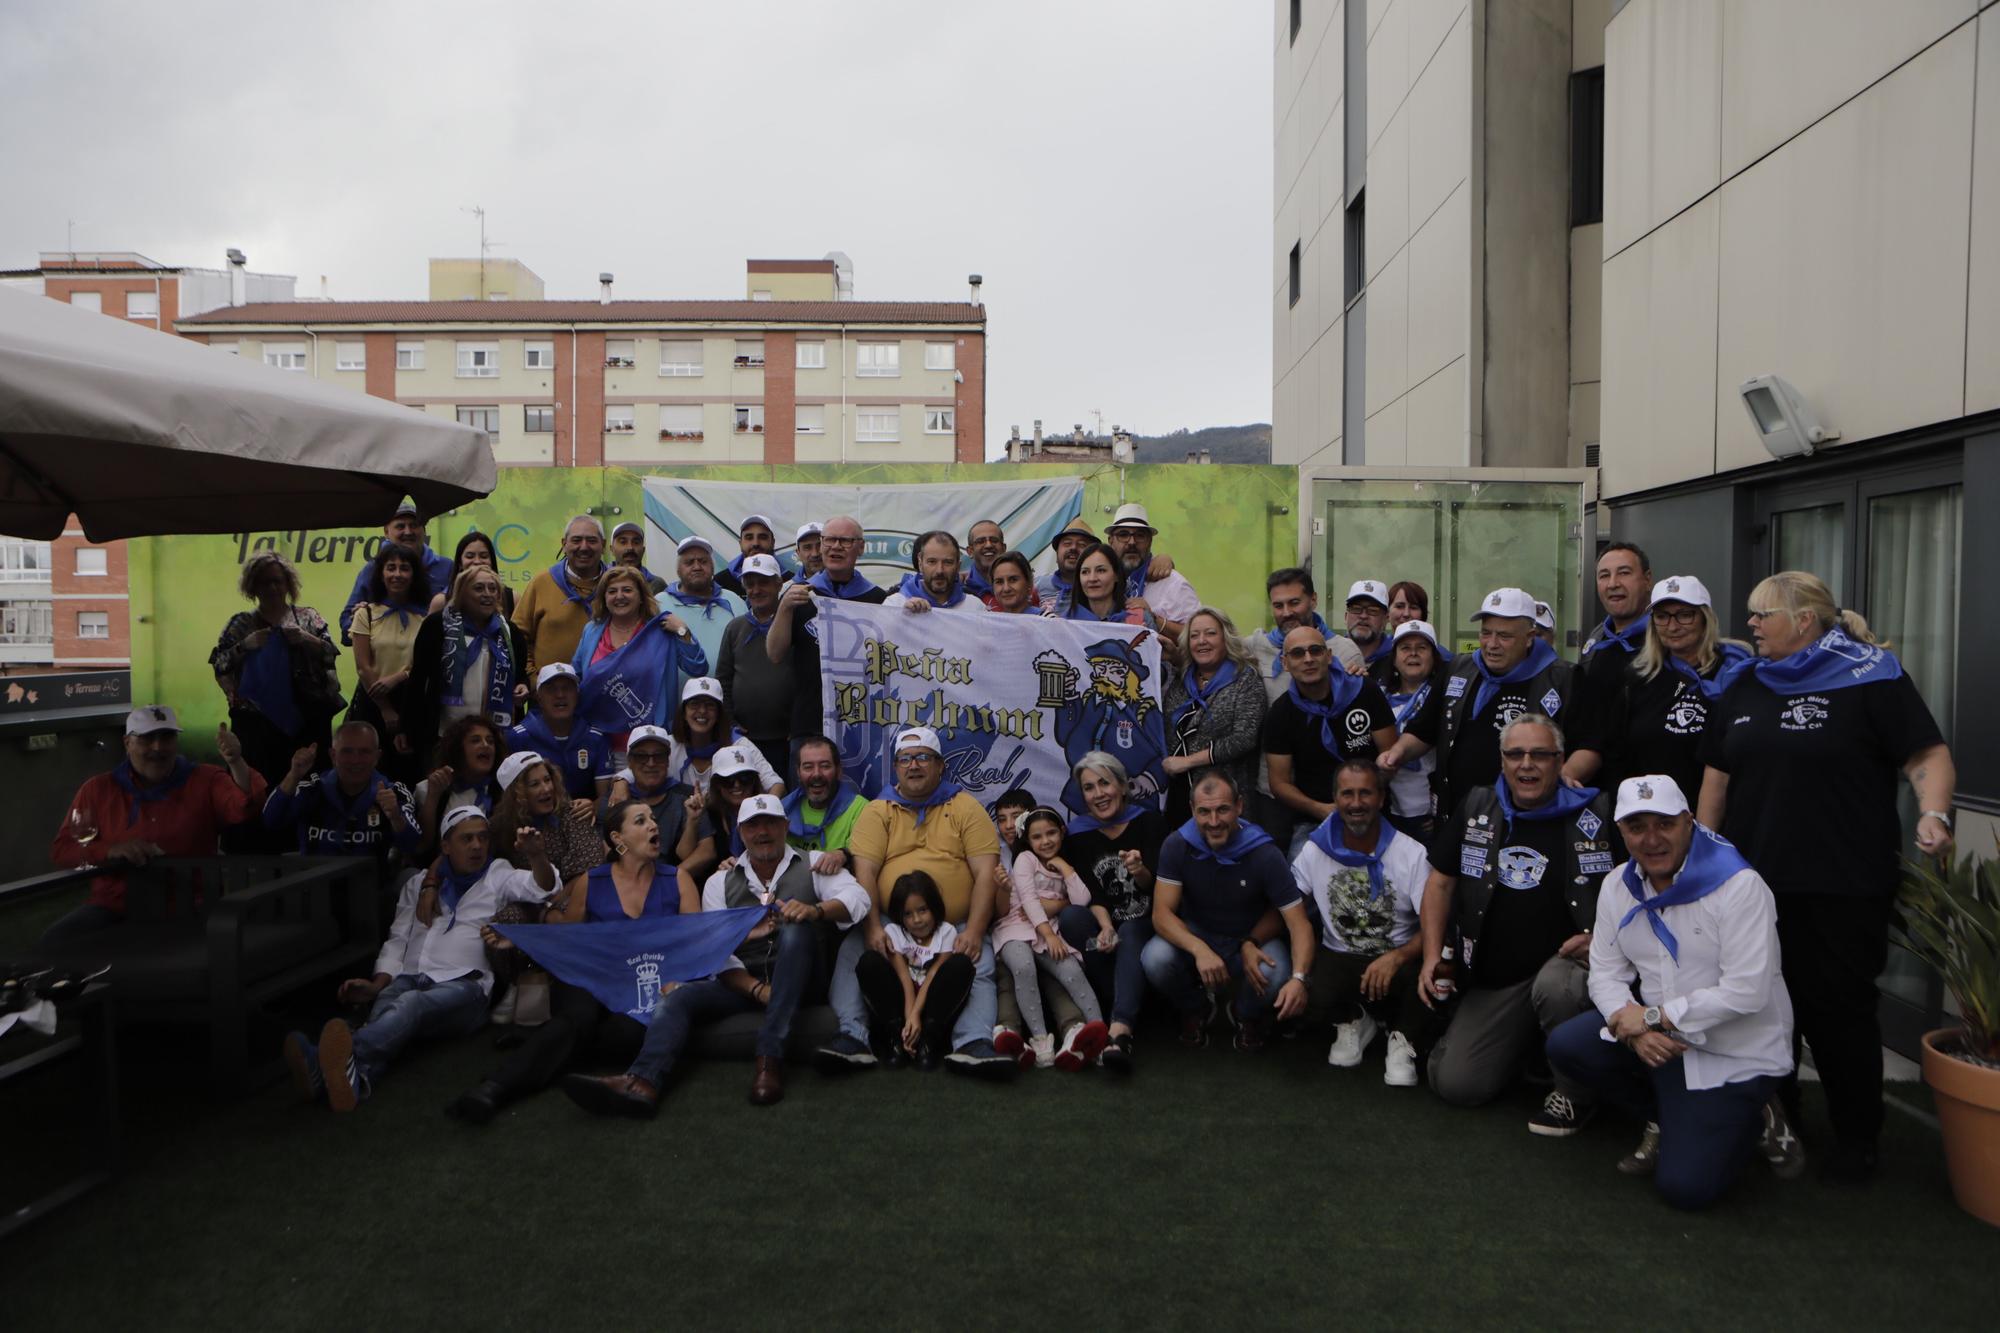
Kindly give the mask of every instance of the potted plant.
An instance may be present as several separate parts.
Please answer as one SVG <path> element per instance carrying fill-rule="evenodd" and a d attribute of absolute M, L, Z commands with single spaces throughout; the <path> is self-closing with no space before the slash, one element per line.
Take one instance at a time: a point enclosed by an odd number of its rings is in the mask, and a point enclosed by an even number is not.
<path fill-rule="evenodd" d="M 1934 1095 L 1954 1197 L 1964 1210 L 1989 1223 L 2000 1227 L 2000 859 L 1981 860 L 1969 854 L 1948 868 L 1924 862 L 1906 866 L 1900 898 L 1899 942 L 1939 974 L 1961 1015 L 1961 1025 L 1932 1031 L 1923 1037 L 1922 1070 Z"/>

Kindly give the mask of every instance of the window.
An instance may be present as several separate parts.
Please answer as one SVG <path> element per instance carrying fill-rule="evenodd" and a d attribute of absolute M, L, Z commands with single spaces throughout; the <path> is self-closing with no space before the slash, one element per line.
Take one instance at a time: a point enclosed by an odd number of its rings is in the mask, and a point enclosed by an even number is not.
<path fill-rule="evenodd" d="M 159 314 L 159 297 L 157 292 L 132 292 L 127 294 L 127 317 L 131 319 L 148 319 L 157 321 Z"/>
<path fill-rule="evenodd" d="M 500 351 L 498 342 L 486 343 L 458 342 L 456 346 L 457 378 L 490 378 L 498 376 Z"/>
<path fill-rule="evenodd" d="M 108 553 L 104 548 L 80 547 L 75 550 L 75 575 L 80 576 L 104 576 L 108 575 L 107 558 Z"/>
<path fill-rule="evenodd" d="M 109 612 L 98 612 L 82 611 L 77 614 L 76 638 L 104 640 L 109 638 Z"/>
<path fill-rule="evenodd" d="M 796 344 L 796 369 L 823 369 L 826 365 L 826 345 L 824 341 L 801 341 Z"/>
<path fill-rule="evenodd" d="M 1572 227 L 1601 223 L 1603 219 L 1603 170 L 1605 107 L 1605 70 L 1602 66 L 1573 74 L 1570 79 L 1570 223 Z"/>
<path fill-rule="evenodd" d="M 687 377 L 700 377 L 703 372 L 703 344 L 697 340 L 663 340 L 660 345 L 661 351 L 660 374 L 664 376 Z"/>
<path fill-rule="evenodd" d="M 102 293 L 77 291 L 70 294 L 69 303 L 78 308 L 100 313 L 102 309 Z"/>
<path fill-rule="evenodd" d="M 1344 175 L 1342 195 L 1351 200 L 1357 196 L 1366 181 L 1368 85 L 1367 76 L 1368 12 L 1372 6 L 1349 3 L 1343 6 L 1343 79 L 1342 83 Z"/>
<path fill-rule="evenodd" d="M 698 404 L 662 404 L 659 408 L 659 438 L 663 440 L 684 441 L 701 441 L 704 436 L 702 405 Z"/>
<path fill-rule="evenodd" d="M 1354 196 L 1345 213 L 1343 303 L 1351 302 L 1363 291 L 1366 281 L 1365 230 L 1365 212 L 1366 204 L 1365 190 Z M 1294 276 L 1294 300 L 1298 290 L 1296 270 Z"/>
<path fill-rule="evenodd" d="M 399 341 L 397 345 L 396 366 L 397 370 L 425 370 L 425 344 L 420 341 Z"/>
<path fill-rule="evenodd" d="M 897 377 L 900 373 L 900 345 L 896 343 L 862 343 L 857 346 L 857 375 L 863 377 Z"/>
<path fill-rule="evenodd" d="M 735 430 L 739 433 L 761 433 L 764 429 L 764 409 L 762 405 L 737 405 L 734 409 Z"/>
<path fill-rule="evenodd" d="M 763 340 L 759 339 L 739 339 L 735 341 L 734 366 L 753 369 L 765 365 L 765 352 Z"/>
<path fill-rule="evenodd" d="M 950 435 L 955 433 L 955 408 L 927 407 L 925 411 L 925 433 L 932 435 Z"/>
<path fill-rule="evenodd" d="M 47 644 L 53 641 L 53 604 L 46 602 L 18 601 L 0 603 L 0 643 L 13 644 Z"/>
<path fill-rule="evenodd" d="M 772 291 L 765 289 L 761 289 L 752 291 L 752 299 L 758 301 L 768 301 L 772 299 Z"/>
<path fill-rule="evenodd" d="M 290 371 L 304 372 L 307 368 L 307 351 L 304 344 L 265 344 L 263 359 L 266 365 Z"/>
<path fill-rule="evenodd" d="M 632 339 L 607 339 L 605 345 L 605 359 L 604 363 L 607 368 L 630 368 L 636 365 L 636 341 Z"/>
<path fill-rule="evenodd" d="M 361 342 L 336 342 L 336 371 L 365 371 L 365 344 Z"/>
<path fill-rule="evenodd" d="M 524 432 L 529 433 L 553 433 L 555 429 L 555 418 L 556 408 L 552 405 L 530 405 L 524 407 Z"/>
<path fill-rule="evenodd" d="M 884 407 L 863 407 L 858 409 L 857 417 L 856 440 L 862 442 L 897 442 L 900 438 L 900 411 L 896 406 Z"/>
<path fill-rule="evenodd" d="M 524 344 L 524 370 L 554 370 L 555 364 L 554 341 L 529 341 Z"/>
<path fill-rule="evenodd" d="M 955 344 L 948 342 L 926 342 L 925 347 L 925 369 L 935 371 L 949 371 L 955 369 Z"/>
<path fill-rule="evenodd" d="M 800 434 L 821 435 L 825 434 L 825 406 L 820 404 L 799 404 L 796 408 L 796 433 Z"/>
<path fill-rule="evenodd" d="M 1289 43 L 1295 43 L 1302 28 L 1303 18 L 1303 0 L 1290 0 L 1289 9 Z"/>
<path fill-rule="evenodd" d="M 605 409 L 605 433 L 629 434 L 634 430 L 634 407 L 629 404 L 607 405 Z"/>
<path fill-rule="evenodd" d="M 487 433 L 489 437 L 496 437 L 499 433 L 499 410 L 497 406 L 459 406 L 456 410 L 457 421 L 461 424 L 471 426 Z"/>
<path fill-rule="evenodd" d="M 51 572 L 50 543 L 22 539 L 0 538 L 0 581 L 15 582 L 47 582 Z"/>
<path fill-rule="evenodd" d="M 1301 297 L 1302 289 L 1302 242 L 1295 242 L 1288 255 L 1288 304 L 1295 307 Z"/>

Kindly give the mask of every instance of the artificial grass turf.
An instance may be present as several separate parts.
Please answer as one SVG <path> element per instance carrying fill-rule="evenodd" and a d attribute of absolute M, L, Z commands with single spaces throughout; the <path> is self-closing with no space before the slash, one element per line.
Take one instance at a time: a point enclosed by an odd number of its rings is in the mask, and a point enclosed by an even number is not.
<path fill-rule="evenodd" d="M 553 1090 L 512 1106 L 483 1130 L 449 1122 L 439 1108 L 495 1060 L 486 1037 L 414 1051 L 351 1117 L 298 1105 L 285 1085 L 224 1105 L 202 1103 L 187 1073 L 130 1080 L 128 1175 L 0 1245 L 0 1312 L 9 1327 L 566 1328 L 633 1319 L 693 1326 L 1019 1326 L 1045 1319 L 1059 1327 L 1481 1326 L 1990 1327 L 1990 1269 L 2000 1238 L 1951 1204 L 1935 1134 L 1892 1112 L 1880 1179 L 1864 1191 L 1774 1180 L 1760 1167 L 1712 1214 L 1679 1215 L 1612 1168 L 1637 1128 L 1607 1115 L 1567 1142 L 1531 1137 L 1523 1125 L 1538 1096 L 1526 1087 L 1481 1112 L 1449 1109 L 1423 1090 L 1384 1088 L 1378 1049 L 1359 1071 L 1327 1069 L 1322 1040 L 1277 1043 L 1261 1058 L 1145 1040 L 1134 1080 L 1038 1071 L 1007 1087 L 902 1070 L 830 1079 L 798 1069 L 780 1107 L 747 1105 L 748 1064 L 691 1065 L 651 1123 L 591 1119 Z"/>

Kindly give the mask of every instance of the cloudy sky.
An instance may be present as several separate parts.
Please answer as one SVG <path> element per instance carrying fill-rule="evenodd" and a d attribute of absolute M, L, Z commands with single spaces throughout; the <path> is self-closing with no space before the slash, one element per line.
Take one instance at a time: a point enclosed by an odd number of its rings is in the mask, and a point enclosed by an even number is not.
<path fill-rule="evenodd" d="M 483 205 L 496 254 L 520 258 L 544 278 L 551 296 L 594 297 L 597 272 L 615 271 L 621 297 L 742 297 L 745 258 L 851 255 L 860 299 L 964 299 L 967 273 L 983 273 L 990 321 L 988 450 L 1038 416 L 1052 429 L 1103 419 L 1145 432 L 1269 420 L 1272 7 L 1257 0 L 840 0 L 722 0 L 591 4 L 251 3 L 4 0 L 0 19 L 0 267 L 31 266 L 38 250 L 77 249 L 134 249 L 162 262 L 217 265 L 226 246 L 244 248 L 255 270 L 297 274 L 300 294 L 352 299 L 422 297 L 428 256 L 476 254 L 478 222 L 463 209 Z"/>

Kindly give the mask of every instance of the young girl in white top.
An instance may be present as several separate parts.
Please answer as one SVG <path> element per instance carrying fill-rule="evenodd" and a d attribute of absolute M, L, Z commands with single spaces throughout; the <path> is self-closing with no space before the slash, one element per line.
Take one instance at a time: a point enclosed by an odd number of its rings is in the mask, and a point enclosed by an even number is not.
<path fill-rule="evenodd" d="M 1103 1046 L 1108 1032 L 1097 999 L 1074 950 L 1063 940 L 1052 918 L 1067 905 L 1090 906 L 1090 892 L 1062 854 L 1066 822 L 1053 810 L 1041 806 L 1020 820 L 1021 837 L 1011 875 L 1012 899 L 1008 910 L 993 927 L 992 938 L 999 959 L 1013 977 L 1015 994 L 1038 1066 L 1058 1063 L 1041 1000 L 1038 973 L 1047 973 L 1064 988 L 1086 1019 L 1066 1040 L 1065 1053 L 1082 1057 L 1069 1065 L 1078 1068 L 1091 1062 Z M 1103 930 L 1111 929 L 1107 911 L 1098 905 L 1090 908 Z"/>
<path fill-rule="evenodd" d="M 889 957 L 865 950 L 857 965 L 857 978 L 870 1013 L 870 1040 L 878 1059 L 896 1068 L 915 1059 L 921 1069 L 934 1070 L 950 1047 L 952 1028 L 970 993 L 975 970 L 971 959 L 957 949 L 957 929 L 946 920 L 942 896 L 930 875 L 915 870 L 896 879 L 885 908 Z"/>

